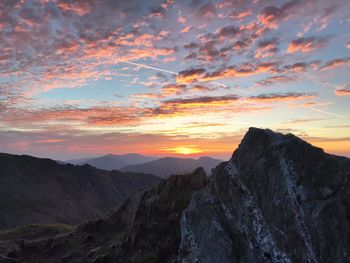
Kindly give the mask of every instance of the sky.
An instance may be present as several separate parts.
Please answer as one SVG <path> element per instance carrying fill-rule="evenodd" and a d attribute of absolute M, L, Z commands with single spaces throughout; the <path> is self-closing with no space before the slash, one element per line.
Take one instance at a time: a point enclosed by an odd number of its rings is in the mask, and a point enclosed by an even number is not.
<path fill-rule="evenodd" d="M 294 134 L 330 153 L 350 156 L 350 0 L 294 0 L 290 1 L 256 0 L 220 0 L 216 1 L 196 0 L 127 0 L 56 0 L 0 0 L 0 152 L 17 153 L 64 160 L 82 157 L 135 152 L 155 156 L 199 156 L 206 155 L 226 159 L 231 155 L 249 127 L 267 128 L 280 132 Z"/>

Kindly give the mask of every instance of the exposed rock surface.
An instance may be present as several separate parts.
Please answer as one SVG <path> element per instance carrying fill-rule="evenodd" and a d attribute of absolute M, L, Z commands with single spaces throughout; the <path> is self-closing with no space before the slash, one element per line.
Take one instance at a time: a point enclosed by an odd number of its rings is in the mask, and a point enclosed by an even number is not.
<path fill-rule="evenodd" d="M 188 175 L 173 175 L 169 179 L 161 181 L 154 189 L 141 191 L 123 203 L 116 211 L 112 211 L 106 218 L 95 221 L 91 221 L 81 225 L 72 233 L 55 238 L 44 240 L 27 241 L 24 245 L 14 247 L 8 250 L 5 256 L 17 262 L 95 262 L 173 262 L 177 262 L 177 254 L 181 238 L 180 223 L 181 213 L 187 206 L 194 192 L 202 188 L 209 182 L 203 169 L 199 168 Z"/>
<path fill-rule="evenodd" d="M 260 262 L 307 263 L 339 263 L 350 262 L 350 159 L 330 155 L 292 135 L 283 135 L 267 130 L 251 128 L 229 162 L 219 165 L 214 171 L 211 184 L 203 190 L 195 194 L 181 219 L 181 234 L 180 257 L 182 262 L 227 262 L 256 263 Z"/>
<path fill-rule="evenodd" d="M 118 205 L 132 193 L 142 189 L 151 187 L 161 180 L 157 176 L 135 173 L 127 173 L 116 171 L 102 171 L 88 165 L 82 166 L 76 166 L 69 164 L 63 165 L 49 159 L 44 159 L 27 156 L 22 156 L 6 154 L 0 154 L 0 230 L 7 229 L 22 225 L 38 223 L 42 224 L 55 223 L 77 224 L 87 220 L 99 218 L 110 209 Z"/>

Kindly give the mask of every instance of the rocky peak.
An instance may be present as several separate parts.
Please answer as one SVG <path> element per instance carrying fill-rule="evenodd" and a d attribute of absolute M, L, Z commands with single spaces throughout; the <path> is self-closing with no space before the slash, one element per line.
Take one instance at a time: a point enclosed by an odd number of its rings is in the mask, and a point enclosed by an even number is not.
<path fill-rule="evenodd" d="M 247 262 L 251 263 L 266 262 L 307 262 L 311 263 L 322 262 L 346 262 L 350 260 L 349 241 L 350 188 L 349 184 L 350 170 L 350 159 L 330 155 L 291 134 L 284 135 L 269 130 L 250 128 L 229 162 L 219 165 L 214 171 L 212 182 L 207 188 L 195 194 L 188 207 L 184 212 L 181 221 L 182 240 L 180 247 L 180 254 L 183 262 Z M 209 230 L 203 233 L 203 229 Z"/>

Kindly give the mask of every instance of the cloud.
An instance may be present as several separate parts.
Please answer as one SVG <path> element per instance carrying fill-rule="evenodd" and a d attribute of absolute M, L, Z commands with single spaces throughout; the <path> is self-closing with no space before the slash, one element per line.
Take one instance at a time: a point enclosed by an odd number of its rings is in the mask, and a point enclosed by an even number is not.
<path fill-rule="evenodd" d="M 216 10 L 215 6 L 211 3 L 206 3 L 197 10 L 197 16 L 202 17 L 208 17 L 210 18 L 215 16 L 216 14 Z"/>
<path fill-rule="evenodd" d="M 211 72 L 206 72 L 205 68 L 191 69 L 180 72 L 176 79 L 178 83 L 189 83 L 197 81 L 213 81 L 221 79 L 230 78 L 236 78 L 247 77 L 263 73 L 276 73 L 279 71 L 278 67 L 280 63 L 278 62 L 260 62 L 262 63 L 252 64 L 246 63 L 239 66 L 234 65 L 228 66 L 222 69 Z"/>
<path fill-rule="evenodd" d="M 309 69 L 314 69 L 314 70 L 318 69 L 320 64 L 321 64 L 321 61 L 317 60 L 316 61 L 306 62 L 298 62 L 291 65 L 285 65 L 283 68 L 284 71 L 287 72 L 304 72 Z"/>
<path fill-rule="evenodd" d="M 228 17 L 233 20 L 241 20 L 252 15 L 252 10 L 246 10 L 244 11 L 238 12 L 234 11 L 229 14 Z"/>
<path fill-rule="evenodd" d="M 1 122 L 13 125 L 39 127 L 47 125 L 49 126 L 52 122 L 57 124 L 66 125 L 66 127 L 72 126 L 81 127 L 93 125 L 96 126 L 130 125 L 137 124 L 142 116 L 146 116 L 150 109 L 132 107 L 102 106 L 98 106 L 87 108 L 80 108 L 70 105 L 66 105 L 61 107 L 54 107 L 47 109 L 43 108 L 34 110 L 21 110 L 14 108 L 8 111 L 7 114 L 3 114 L 0 118 Z"/>
<path fill-rule="evenodd" d="M 276 83 L 281 83 L 294 81 L 297 79 L 294 77 L 292 77 L 284 75 L 279 75 L 281 76 L 277 76 L 269 77 L 263 80 L 257 82 L 258 85 L 265 86 L 272 85 Z"/>
<path fill-rule="evenodd" d="M 201 105 L 215 104 L 213 105 L 224 103 L 231 103 L 238 100 L 240 98 L 236 95 L 226 95 L 222 96 L 209 96 L 192 98 L 184 99 L 178 99 L 168 100 L 163 103 L 166 104 L 179 104 L 184 105 L 182 104 Z"/>
<path fill-rule="evenodd" d="M 187 26 L 180 31 L 182 33 L 186 33 L 190 31 L 192 27 L 192 25 L 189 25 Z"/>
<path fill-rule="evenodd" d="M 338 96 L 350 96 L 350 87 L 343 87 L 345 88 L 340 88 L 335 90 L 335 94 Z"/>
<path fill-rule="evenodd" d="M 225 26 L 227 27 L 220 28 L 217 33 L 217 36 L 222 39 L 230 38 L 236 36 L 239 32 L 240 34 L 240 28 L 235 26 Z"/>
<path fill-rule="evenodd" d="M 252 96 L 248 98 L 249 101 L 260 102 L 264 102 L 268 103 L 273 102 L 278 102 L 289 101 L 298 100 L 313 99 L 317 97 L 317 95 L 313 93 L 302 93 L 294 92 L 291 92 L 287 93 L 278 93 L 264 94 L 256 96 Z"/>
<path fill-rule="evenodd" d="M 178 76 L 176 77 L 176 81 L 179 83 L 188 83 L 193 82 L 199 79 L 203 76 L 204 76 L 205 70 L 204 68 L 198 68 L 196 69 L 192 69 L 186 70 L 179 72 Z"/>
<path fill-rule="evenodd" d="M 263 9 L 258 16 L 259 21 L 270 28 L 277 29 L 280 21 L 286 19 L 292 15 L 296 11 L 296 7 L 303 1 L 295 0 L 294 0 L 286 3 L 279 8 L 279 7 L 272 6 L 268 6 Z"/>
<path fill-rule="evenodd" d="M 73 2 L 65 1 L 59 1 L 57 4 L 57 5 L 62 11 L 67 12 L 72 12 L 77 14 L 80 16 L 82 16 L 90 12 L 92 8 L 92 5 L 93 1 L 77 1 Z"/>
<path fill-rule="evenodd" d="M 262 62 L 264 63 L 259 63 L 255 65 L 249 64 L 244 64 L 239 67 L 233 65 L 225 68 L 224 69 L 208 73 L 201 78 L 202 81 L 213 81 L 226 78 L 235 78 L 246 77 L 262 73 L 275 73 L 278 69 L 278 64 L 280 63 L 274 62 Z"/>
<path fill-rule="evenodd" d="M 187 88 L 186 85 L 180 84 L 181 85 L 173 84 L 169 84 L 167 85 L 162 87 L 161 91 L 164 96 L 180 95 L 186 92 Z"/>
<path fill-rule="evenodd" d="M 350 58 L 337 58 L 339 59 L 334 59 L 325 63 L 322 67 L 321 65 L 321 70 L 327 70 L 332 69 L 343 66 L 349 66 L 350 64 Z"/>
<path fill-rule="evenodd" d="M 350 48 L 350 41 L 349 41 L 346 46 L 349 50 Z"/>
<path fill-rule="evenodd" d="M 274 55 L 279 51 L 278 46 L 279 42 L 277 38 L 273 38 L 271 39 L 259 42 L 258 45 L 257 50 L 256 48 L 254 57 L 258 59 L 269 57 L 270 57 Z"/>
<path fill-rule="evenodd" d="M 309 52 L 317 50 L 324 47 L 328 41 L 328 38 L 311 36 L 312 37 L 302 37 L 292 41 L 290 43 L 287 50 L 287 53 L 302 52 Z"/>

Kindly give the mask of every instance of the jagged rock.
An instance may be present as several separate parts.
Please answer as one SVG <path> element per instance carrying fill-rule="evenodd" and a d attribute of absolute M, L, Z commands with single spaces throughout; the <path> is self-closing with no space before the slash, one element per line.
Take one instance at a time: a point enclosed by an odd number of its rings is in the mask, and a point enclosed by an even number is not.
<path fill-rule="evenodd" d="M 228 163 L 221 164 L 214 170 L 211 185 L 195 194 L 188 207 L 183 213 L 181 220 L 181 229 L 180 262 L 231 262 L 258 263 L 262 262 L 325 263 L 350 262 L 350 187 L 349 183 L 350 171 L 350 159 L 330 155 L 292 135 L 284 135 L 267 130 L 251 128 Z"/>

